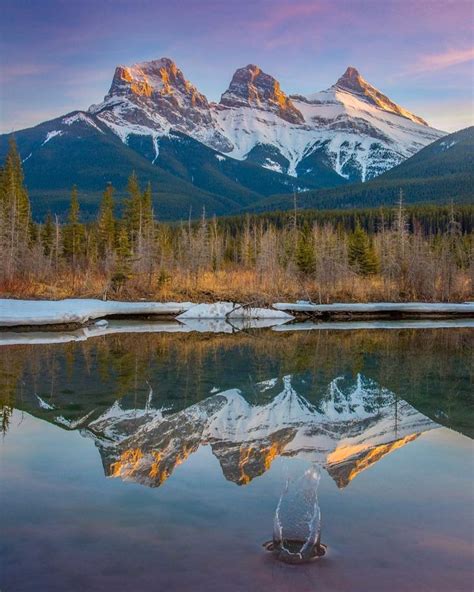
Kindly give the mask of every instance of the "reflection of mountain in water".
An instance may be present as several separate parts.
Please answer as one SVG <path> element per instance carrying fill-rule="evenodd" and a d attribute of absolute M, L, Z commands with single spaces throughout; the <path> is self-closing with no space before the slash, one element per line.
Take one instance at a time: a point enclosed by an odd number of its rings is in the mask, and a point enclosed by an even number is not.
<path fill-rule="evenodd" d="M 283 377 L 283 390 L 265 405 L 250 405 L 238 389 L 217 392 L 204 400 L 175 413 L 154 409 L 148 403 L 144 409 L 122 410 L 118 402 L 92 422 L 85 418 L 76 426 L 83 428 L 83 433 L 94 437 L 101 453 L 106 474 L 153 487 L 159 486 L 170 476 L 174 468 L 202 445 L 210 445 L 221 466 L 226 478 L 242 486 L 267 470 L 276 456 L 303 458 L 325 467 L 339 487 L 344 487 L 358 474 L 390 452 L 417 438 L 421 433 L 439 426 L 407 403 L 369 379 L 359 374 L 354 382 L 349 382 L 342 377 L 334 379 L 316 405 L 297 394 L 293 385 L 298 381 L 290 376 Z M 282 389 L 276 379 L 257 384 L 257 390 Z"/>

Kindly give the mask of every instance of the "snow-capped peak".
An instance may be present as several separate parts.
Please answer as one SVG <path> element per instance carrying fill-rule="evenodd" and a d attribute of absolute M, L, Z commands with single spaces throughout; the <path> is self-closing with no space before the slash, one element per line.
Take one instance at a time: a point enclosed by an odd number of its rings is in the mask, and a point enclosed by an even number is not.
<path fill-rule="evenodd" d="M 89 111 L 94 114 L 126 143 L 131 135 L 151 136 L 155 150 L 155 161 L 158 154 L 159 145 L 158 138 L 169 134 L 172 130 L 187 134 L 222 151 L 228 151 L 230 147 L 228 141 L 215 131 L 208 100 L 195 86 L 186 79 L 183 73 L 171 59 L 165 57 L 159 59 L 116 68 L 110 89 L 102 103 L 90 107 Z"/>
<path fill-rule="evenodd" d="M 340 77 L 336 83 L 336 86 L 343 89 L 350 90 L 363 93 L 365 87 L 368 83 L 363 79 L 359 72 L 356 68 L 352 66 L 348 66 L 344 74 Z"/>
<path fill-rule="evenodd" d="M 265 73 L 257 65 L 250 64 L 245 67 L 238 69 L 234 74 L 228 88 L 222 95 L 220 102 L 221 105 L 232 108 L 239 107 L 253 107 L 253 108 L 270 110 L 276 113 L 283 119 L 291 123 L 300 124 L 304 122 L 302 114 L 296 109 L 291 100 L 281 89 L 279 82 L 270 75 Z"/>
<path fill-rule="evenodd" d="M 334 86 L 335 89 L 345 91 L 362 96 L 368 102 L 382 109 L 396 114 L 426 126 L 428 126 L 427 122 L 420 117 L 403 108 L 395 103 L 364 79 L 356 68 L 349 66 L 341 77 L 337 81 Z"/>
<path fill-rule="evenodd" d="M 153 101 L 167 96 L 173 96 L 177 102 L 183 104 L 187 100 L 195 106 L 208 107 L 207 98 L 199 92 L 194 85 L 187 81 L 182 72 L 171 59 L 164 57 L 159 59 L 135 64 L 131 66 L 117 66 L 107 98 L 123 95 L 133 99 L 137 97 L 147 98 Z"/>

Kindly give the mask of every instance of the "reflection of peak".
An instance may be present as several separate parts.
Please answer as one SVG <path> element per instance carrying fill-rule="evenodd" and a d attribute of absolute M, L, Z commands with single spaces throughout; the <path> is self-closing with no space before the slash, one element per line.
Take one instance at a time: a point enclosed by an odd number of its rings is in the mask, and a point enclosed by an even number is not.
<path fill-rule="evenodd" d="M 373 416 L 374 412 L 377 408 L 385 407 L 394 401 L 394 395 L 386 389 L 382 388 L 374 382 L 358 374 L 354 382 L 349 382 L 342 376 L 333 379 L 329 385 L 327 393 L 323 398 L 320 405 L 320 409 L 324 416 L 332 420 L 339 421 L 356 417 L 360 419 Z"/>
<path fill-rule="evenodd" d="M 117 404 L 88 426 L 97 439 L 107 474 L 154 487 L 158 486 L 170 476 L 175 468 L 202 445 L 210 445 L 227 479 L 243 486 L 268 470 L 276 456 L 300 457 L 325 467 L 340 487 L 347 485 L 357 474 L 390 452 L 413 440 L 421 433 L 438 426 L 404 401 L 398 401 L 394 394 L 359 374 L 353 382 L 339 376 L 331 382 L 314 405 L 297 393 L 295 387 L 299 379 L 288 376 L 282 378 L 282 390 L 265 404 L 251 405 L 237 389 L 221 392 L 178 412 L 166 414 L 148 407 L 144 410 L 123 411 Z M 269 380 L 256 386 L 268 394 L 267 388 L 276 388 L 279 381 Z"/>
<path fill-rule="evenodd" d="M 276 457 L 282 455 L 286 444 L 290 441 L 294 433 L 290 430 L 280 430 L 266 439 L 248 443 L 243 442 L 215 441 L 211 444 L 213 454 L 217 457 L 221 466 L 224 475 L 226 479 L 240 485 L 246 485 L 256 477 L 261 475 L 267 471 Z"/>
<path fill-rule="evenodd" d="M 357 475 L 377 462 L 383 457 L 419 437 L 420 433 L 414 433 L 394 441 L 376 446 L 367 450 L 358 451 L 352 456 L 348 457 L 343 460 L 337 460 L 339 456 L 339 452 L 337 449 L 327 457 L 327 463 L 326 468 L 331 477 L 333 478 L 339 488 L 347 486 Z M 345 453 L 350 453 L 346 449 Z"/>

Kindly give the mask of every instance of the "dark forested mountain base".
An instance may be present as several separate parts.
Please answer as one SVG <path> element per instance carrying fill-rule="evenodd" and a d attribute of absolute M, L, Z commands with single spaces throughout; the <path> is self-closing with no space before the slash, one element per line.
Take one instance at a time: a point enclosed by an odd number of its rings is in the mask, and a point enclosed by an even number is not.
<path fill-rule="evenodd" d="M 296 214 L 297 224 L 301 227 L 311 227 L 316 224 L 320 226 L 328 225 L 345 232 L 352 232 L 359 224 L 368 234 L 374 234 L 384 228 L 392 228 L 398 216 L 397 207 L 384 207 L 324 210 L 310 209 L 297 209 Z M 463 234 L 470 234 L 474 232 L 474 205 L 460 204 L 443 206 L 435 205 L 409 205 L 404 208 L 405 218 L 408 232 L 419 231 L 426 235 L 436 235 L 448 232 L 452 223 L 454 211 L 459 231 Z M 263 227 L 272 226 L 278 229 L 288 228 L 294 224 L 295 216 L 295 210 L 285 210 L 261 213 L 249 213 L 242 215 L 222 217 L 218 219 L 219 227 L 233 233 L 240 233 L 247 224 L 258 224 Z"/>
<path fill-rule="evenodd" d="M 446 204 L 452 201 L 456 203 L 474 203 L 474 126 L 447 136 L 429 145 L 399 165 L 379 176 L 365 183 L 357 183 L 334 188 L 303 192 L 298 194 L 297 203 L 300 208 L 314 208 L 321 209 L 390 206 L 396 203 L 401 189 L 403 192 L 405 202 L 410 204 L 423 203 Z M 245 209 L 256 212 L 291 209 L 295 203 L 292 195 L 278 195 L 265 198 Z"/>
<path fill-rule="evenodd" d="M 365 183 L 352 184 L 326 166 L 313 162 L 314 153 L 298 164 L 298 178 L 263 168 L 261 160 L 270 148 L 261 146 L 254 148 L 246 162 L 230 158 L 184 134 L 174 132 L 160 139 L 159 148 L 150 135 L 129 134 L 125 143 L 93 114 L 78 111 L 15 134 L 30 197 L 33 218 L 40 222 L 49 211 L 64 221 L 68 207 L 70 187 L 77 185 L 80 196 L 83 220 L 95 217 L 104 187 L 110 182 L 115 188 L 118 204 L 125 197 L 128 177 L 134 170 L 144 184 L 151 183 L 153 207 L 157 217 L 163 220 L 198 219 L 204 208 L 209 216 L 288 209 L 293 208 L 295 192 L 298 207 L 323 209 L 391 206 L 396 202 L 401 188 L 406 203 L 466 203 L 474 199 L 474 128 L 469 128 L 438 140 L 388 172 Z M 0 159 L 7 154 L 10 136 L 0 136 Z M 304 172 L 308 167 L 319 172 L 308 177 Z"/>
<path fill-rule="evenodd" d="M 154 208 L 158 217 L 168 220 L 188 218 L 190 213 L 198 218 L 204 207 L 210 215 L 221 215 L 235 212 L 272 194 L 291 192 L 299 187 L 312 188 L 326 185 L 323 178 L 321 183 L 314 181 L 298 182 L 296 178 L 268 170 L 250 162 L 244 162 L 226 157 L 183 134 L 175 133 L 161 139 L 157 155 L 152 136 L 129 135 L 126 144 L 94 115 L 75 111 L 64 118 L 59 118 L 14 134 L 31 200 L 33 218 L 41 221 L 49 210 L 64 220 L 68 205 L 70 188 L 76 184 L 81 195 L 84 218 L 95 217 L 103 189 L 109 182 L 116 188 L 119 200 L 125 196 L 128 178 L 133 170 L 144 183 L 152 183 Z M 0 139 L 0 161 L 5 158 L 12 135 L 2 135 Z"/>

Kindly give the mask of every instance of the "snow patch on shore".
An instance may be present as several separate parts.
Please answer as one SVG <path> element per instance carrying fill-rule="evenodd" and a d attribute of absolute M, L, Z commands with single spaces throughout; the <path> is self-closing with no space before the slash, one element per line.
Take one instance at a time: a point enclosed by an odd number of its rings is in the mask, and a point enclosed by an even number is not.
<path fill-rule="evenodd" d="M 178 316 L 176 320 L 199 319 L 221 319 L 225 320 L 234 319 L 284 319 L 288 321 L 294 318 L 290 314 L 274 309 L 245 307 L 242 305 L 230 302 L 219 302 L 210 304 L 199 304 L 191 307 L 183 313 Z"/>
<path fill-rule="evenodd" d="M 145 315 L 149 314 L 174 316 L 180 314 L 194 305 L 188 302 L 184 303 L 134 302 L 103 301 L 96 299 L 69 299 L 54 301 L 0 299 L 0 327 L 35 325 L 71 324 L 84 324 L 91 320 L 113 315 Z"/>

